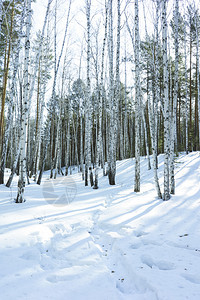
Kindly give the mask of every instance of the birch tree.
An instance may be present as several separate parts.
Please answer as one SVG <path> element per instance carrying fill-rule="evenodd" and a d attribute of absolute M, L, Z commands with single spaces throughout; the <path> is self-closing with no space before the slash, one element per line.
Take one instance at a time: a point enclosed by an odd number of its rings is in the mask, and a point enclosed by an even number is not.
<path fill-rule="evenodd" d="M 170 192 L 171 194 L 175 194 L 175 188 L 174 167 L 174 155 L 176 136 L 176 118 L 177 108 L 178 88 L 178 74 L 179 46 L 178 36 L 179 20 L 179 2 L 180 1 L 176 0 L 175 5 L 175 36 L 174 40 L 175 52 L 175 75 L 174 82 L 175 82 L 173 102 L 172 112 L 171 123 L 171 129 L 170 134 L 171 138 L 170 149 Z"/>
<path fill-rule="evenodd" d="M 99 111 L 98 124 L 98 129 L 97 146 L 96 163 L 95 176 L 94 185 L 94 189 L 98 189 L 98 166 L 100 160 L 104 170 L 105 166 L 103 151 L 103 147 L 102 128 L 102 120 L 103 92 L 104 71 L 105 49 L 107 37 L 108 17 L 108 4 L 106 0 L 105 1 L 105 16 L 104 35 L 102 48 L 101 63 L 100 83 L 98 97 L 99 95 L 98 107 Z"/>
<path fill-rule="evenodd" d="M 27 137 L 27 130 L 28 112 L 29 90 L 30 80 L 29 76 L 30 50 L 30 42 L 31 20 L 31 0 L 26 0 L 25 3 L 27 12 L 26 25 L 25 46 L 24 70 L 23 77 L 23 93 L 22 114 L 21 124 L 20 135 L 20 161 L 19 159 L 20 166 L 20 170 L 18 184 L 18 192 L 16 200 L 16 203 L 21 203 L 25 201 L 24 194 L 25 187 L 26 169 L 26 159 Z"/>
<path fill-rule="evenodd" d="M 91 118 L 90 114 L 91 114 L 90 93 L 90 87 L 91 89 L 90 82 L 90 58 L 91 54 L 90 43 L 90 37 L 91 23 L 90 16 L 91 4 L 91 0 L 86 0 L 86 9 L 87 29 L 87 83 L 86 88 L 85 109 L 85 186 L 89 185 L 88 184 L 88 175 L 90 170 L 90 179 L 91 187 L 93 184 L 91 166 Z"/>
<path fill-rule="evenodd" d="M 154 103 L 154 107 L 153 111 L 155 123 L 154 126 L 154 131 L 152 132 L 154 141 L 154 148 L 155 154 L 154 158 L 156 161 L 156 168 L 158 168 L 158 162 L 157 158 L 158 150 L 158 137 L 157 139 L 158 133 L 158 112 L 159 96 L 160 98 L 159 91 L 159 43 L 159 32 L 158 28 L 159 20 L 159 13 L 161 6 L 161 5 L 159 0 L 156 0 L 156 13 L 155 32 L 155 53 L 153 56 L 154 63 L 155 83 L 155 91 L 154 98 L 155 96 Z"/>
<path fill-rule="evenodd" d="M 139 17 L 138 0 L 135 0 L 135 45 L 134 49 L 135 59 L 135 176 L 134 191 L 136 192 L 140 192 L 140 104 L 141 98 L 140 100 L 141 95 L 140 90 L 140 75 L 139 54 L 140 45 L 139 34 Z"/>
<path fill-rule="evenodd" d="M 163 64 L 163 68 L 164 100 L 164 187 L 163 200 L 168 200 L 170 199 L 169 186 L 169 150 L 170 145 L 169 124 L 169 107 L 168 86 L 168 63 L 167 42 L 167 25 L 166 12 L 166 8 L 167 0 L 163 0 L 162 3 L 162 38 Z"/>
<path fill-rule="evenodd" d="M 185 107 L 184 109 L 185 113 L 185 149 L 187 155 L 189 151 L 188 146 L 188 82 L 187 65 L 187 44 L 186 35 L 187 37 L 186 30 L 186 21 L 184 21 L 184 71 L 185 75 L 184 78 L 184 85 Z"/>
<path fill-rule="evenodd" d="M 197 89 L 196 93 L 197 95 L 198 116 L 198 125 L 199 141 L 198 149 L 200 149 L 200 81 L 199 76 L 200 78 L 199 65 L 199 23 L 198 25 L 199 19 L 198 10 L 196 10 L 195 13 L 195 24 L 196 42 L 196 73 Z"/>
<path fill-rule="evenodd" d="M 148 143 L 147 128 L 146 120 L 145 118 L 144 107 L 141 107 L 142 121 L 144 129 L 144 133 L 145 145 L 146 152 L 148 164 L 148 170 L 152 169 L 151 168 L 150 158 L 149 149 Z"/>
<path fill-rule="evenodd" d="M 95 93 L 94 110 L 96 126 L 96 130 L 95 135 L 96 145 L 94 150 L 95 154 L 95 157 L 93 158 L 95 162 L 95 173 L 94 184 L 93 189 L 98 189 L 98 180 L 99 162 L 101 150 L 100 145 L 101 141 L 101 137 L 100 130 L 101 124 L 100 126 L 101 119 L 100 115 L 98 116 L 102 111 L 101 104 L 100 92 L 99 79 L 99 75 L 98 56 L 98 50 L 99 52 L 98 45 L 98 39 L 99 27 L 98 27 L 96 35 L 96 51 L 95 58 L 93 54 L 93 56 L 95 69 L 96 88 Z"/>
<path fill-rule="evenodd" d="M 120 0 L 118 0 L 117 3 L 117 38 L 116 57 L 116 70 L 115 87 L 114 92 L 115 90 L 114 99 L 114 106 L 115 110 L 114 115 L 114 122 L 115 128 L 114 126 L 115 134 L 115 141 L 117 140 L 117 137 L 119 134 L 122 142 L 122 138 L 121 131 L 117 129 L 120 128 L 119 121 L 119 106 L 121 90 L 120 83 L 120 41 L 121 21 L 121 13 Z M 114 149 L 115 151 L 114 155 L 116 158 L 116 144 L 115 142 Z M 123 147 L 120 148 L 122 148 L 121 150 L 123 153 Z"/>
<path fill-rule="evenodd" d="M 124 154 L 126 158 L 128 155 L 129 150 L 128 147 L 128 130 L 127 113 L 127 49 L 126 45 L 127 41 L 126 36 L 126 31 L 125 33 L 125 38 L 124 45 L 125 43 L 124 56 L 124 65 L 125 63 L 124 72 L 124 83 L 125 81 L 124 92 L 125 108 L 124 123 L 124 127 L 123 131 L 124 135 Z"/>
<path fill-rule="evenodd" d="M 152 143 L 153 160 L 154 176 L 154 180 L 157 192 L 158 198 L 162 198 L 158 176 L 157 170 L 158 166 L 157 157 L 157 142 L 158 122 L 158 112 L 159 92 L 159 72 L 158 67 L 159 69 L 158 63 L 158 59 L 159 53 L 158 49 L 159 41 L 158 27 L 159 19 L 159 14 L 160 4 L 159 0 L 157 0 L 156 3 L 156 12 L 155 33 L 155 55 L 153 55 L 154 64 L 155 82 L 155 98 L 153 102 L 153 109 L 151 112 L 149 109 L 149 114 L 151 115 L 150 120 L 151 139 Z"/>
<path fill-rule="evenodd" d="M 115 123 L 114 125 L 115 116 L 114 116 L 116 109 L 114 99 L 114 80 L 113 59 L 113 1 L 109 0 L 109 6 L 108 37 L 108 46 L 109 68 L 109 93 L 108 97 L 109 105 L 109 116 L 108 114 L 109 122 L 109 130 L 108 151 L 108 174 L 109 184 L 111 185 L 115 185 L 116 166 L 115 147 Z"/>

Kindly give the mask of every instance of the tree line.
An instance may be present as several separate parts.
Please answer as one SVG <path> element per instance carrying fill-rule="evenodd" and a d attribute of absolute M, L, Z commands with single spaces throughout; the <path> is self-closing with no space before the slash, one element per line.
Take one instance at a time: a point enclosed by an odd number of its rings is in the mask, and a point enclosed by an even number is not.
<path fill-rule="evenodd" d="M 176 154 L 181 151 L 186 152 L 200 150 L 200 103 L 199 48 L 200 16 L 197 4 L 192 1 L 186 1 L 184 7 L 179 0 L 170 1 L 164 0 L 138 1 L 103 0 L 97 3 L 90 0 L 82 1 L 82 24 L 76 25 L 85 27 L 80 52 L 73 53 L 79 59 L 78 68 L 69 54 L 73 49 L 73 45 L 69 41 L 73 32 L 73 0 L 67 1 L 61 37 L 58 33 L 60 4 L 58 0 L 48 0 L 42 28 L 33 35 L 32 16 L 32 0 L 0 0 L 0 95 L 1 99 L 0 114 L 0 183 L 9 187 L 15 174 L 19 175 L 16 203 L 22 203 L 24 199 L 24 189 L 30 178 L 40 185 L 44 170 L 51 169 L 50 178 L 56 178 L 57 174 L 70 175 L 74 165 L 78 166 L 85 184 L 97 189 L 99 185 L 98 180 L 99 169 L 103 169 L 103 175 L 108 177 L 109 185 L 115 185 L 116 161 L 135 156 L 135 178 L 130 178 L 134 183 L 134 192 L 140 192 L 140 156 L 147 156 L 147 169 L 153 168 L 155 186 L 159 199 L 168 200 L 175 191 L 174 166 Z M 158 175 L 158 158 L 159 153 L 164 153 L 164 190 L 161 191 Z M 11 172 L 8 181 L 4 182 L 5 168 L 10 168 Z M 153 17 L 152 26 L 148 26 L 149 19 L 148 10 Z"/>

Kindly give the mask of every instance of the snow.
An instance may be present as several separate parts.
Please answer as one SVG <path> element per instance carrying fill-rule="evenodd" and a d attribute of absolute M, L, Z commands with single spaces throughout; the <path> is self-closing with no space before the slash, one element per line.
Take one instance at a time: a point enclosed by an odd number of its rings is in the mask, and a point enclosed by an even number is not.
<path fill-rule="evenodd" d="M 17 193 L 17 177 L 10 189 L 0 185 L 0 300 L 42 300 L 46 299 L 55 300 L 130 300 L 200 300 L 200 152 L 194 152 L 187 155 L 181 153 L 176 160 L 176 193 L 168 202 L 157 199 L 153 181 L 153 170 L 147 170 L 147 162 L 146 158 L 141 158 L 141 193 L 133 193 L 134 177 L 134 158 L 117 162 L 116 186 L 108 186 L 108 179 L 100 174 L 99 190 L 94 190 L 89 187 L 85 187 L 80 174 L 74 170 L 72 175 L 64 178 L 60 176 L 55 180 L 49 180 L 46 172 L 41 186 L 37 186 L 33 181 L 25 190 L 26 202 L 22 204 L 14 204 L 14 198 Z M 159 155 L 159 175 L 162 191 L 163 189 L 163 155 Z"/>

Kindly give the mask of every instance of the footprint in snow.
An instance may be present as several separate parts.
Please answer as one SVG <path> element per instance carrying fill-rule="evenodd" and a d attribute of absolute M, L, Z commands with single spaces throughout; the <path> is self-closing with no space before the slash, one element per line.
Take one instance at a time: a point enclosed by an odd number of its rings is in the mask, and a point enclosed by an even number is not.
<path fill-rule="evenodd" d="M 74 276 L 68 275 L 62 275 L 64 276 L 58 275 L 54 275 L 47 277 L 46 280 L 52 283 L 57 283 L 61 281 L 72 281 L 74 279 L 78 279 L 78 276 L 72 275 Z"/>
<path fill-rule="evenodd" d="M 181 274 L 182 278 L 183 276 L 184 278 L 192 283 L 196 284 L 200 284 L 200 276 L 192 274 Z"/>
<path fill-rule="evenodd" d="M 166 261 L 163 260 L 157 261 L 153 259 L 148 255 L 145 255 L 141 256 L 141 259 L 142 263 L 146 264 L 148 267 L 153 268 L 154 266 L 161 270 L 171 270 L 175 269 L 175 265 L 173 263 Z"/>
<path fill-rule="evenodd" d="M 75 280 L 77 282 L 82 276 L 85 271 L 85 269 L 81 267 L 73 268 L 69 267 L 62 270 L 62 273 L 58 272 L 53 274 L 46 277 L 46 280 L 52 283 L 55 283 L 63 281 L 71 281 Z"/>
<path fill-rule="evenodd" d="M 94 211 L 94 213 L 92 217 L 94 224 L 95 225 L 98 221 L 100 217 L 100 216 L 102 213 L 102 211 L 98 209 L 99 210 Z"/>
<path fill-rule="evenodd" d="M 69 226 L 64 226 L 63 224 L 57 223 L 59 224 L 54 224 L 49 226 L 50 229 L 54 234 L 59 232 L 60 233 L 67 233 L 71 232 L 72 228 L 72 227 L 68 225 Z"/>
<path fill-rule="evenodd" d="M 111 195 L 107 195 L 105 201 L 105 205 L 104 203 L 105 208 L 110 207 L 113 200 L 113 196 Z"/>
<path fill-rule="evenodd" d="M 135 242 L 132 244 L 130 246 L 131 249 L 139 249 L 141 247 L 142 243 L 139 241 L 140 242 Z"/>
<path fill-rule="evenodd" d="M 116 282 L 116 287 L 121 293 L 129 295 L 144 294 L 149 293 L 147 294 L 151 297 L 147 299 L 155 300 L 158 298 L 157 297 L 154 292 L 153 289 L 146 280 L 145 278 L 139 276 L 133 272 L 132 273 L 132 274 L 129 273 L 123 277 L 118 279 Z"/>
<path fill-rule="evenodd" d="M 36 260 L 36 261 L 40 260 L 41 256 L 41 254 L 38 249 L 34 248 L 33 248 L 29 250 L 25 252 L 24 252 L 20 258 L 26 260 Z"/>
<path fill-rule="evenodd" d="M 135 231 L 134 233 L 136 237 L 141 237 L 145 235 L 146 235 L 150 234 L 148 232 L 140 231 Z"/>

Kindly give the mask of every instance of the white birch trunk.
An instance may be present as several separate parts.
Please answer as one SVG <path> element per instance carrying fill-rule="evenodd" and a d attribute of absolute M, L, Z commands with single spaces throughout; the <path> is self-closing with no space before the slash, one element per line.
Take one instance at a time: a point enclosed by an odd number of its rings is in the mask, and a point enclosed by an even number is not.
<path fill-rule="evenodd" d="M 176 0 L 175 7 L 175 42 L 174 40 L 175 48 L 175 66 L 174 89 L 173 106 L 172 111 L 171 126 L 171 130 L 170 137 L 171 135 L 170 154 L 170 192 L 171 194 L 175 194 L 175 187 L 174 168 L 174 159 L 175 155 L 174 153 L 175 149 L 176 133 L 176 117 L 177 109 L 178 89 L 178 70 L 179 50 L 178 32 L 179 20 L 179 4 L 178 0 Z"/>
<path fill-rule="evenodd" d="M 148 139 L 147 132 L 147 128 L 144 112 L 144 108 L 142 108 L 142 118 L 144 129 L 145 145 L 147 157 L 148 165 L 148 170 L 150 170 L 151 169 L 151 165 L 149 152 Z"/>
<path fill-rule="evenodd" d="M 100 95 L 99 112 L 100 116 L 99 123 L 100 144 L 101 150 L 101 162 L 103 169 L 103 173 L 104 177 L 106 175 L 105 160 L 104 146 L 102 133 L 103 121 L 102 117 L 103 103 L 103 97 L 104 90 L 103 92 L 104 67 L 105 51 L 106 43 L 108 32 L 107 33 L 108 23 L 108 2 L 105 1 L 105 19 L 104 36 L 102 48 L 101 67 L 101 74 L 100 91 Z"/>
<path fill-rule="evenodd" d="M 123 129 L 124 135 L 124 155 L 126 159 L 128 156 L 129 151 L 128 146 L 129 146 L 128 137 L 128 130 L 127 113 L 127 92 L 126 94 L 127 86 L 127 57 L 126 40 L 126 32 L 125 35 L 125 59 L 124 82 L 124 88 L 125 94 L 124 92 L 125 107 L 124 124 L 124 131 Z"/>
<path fill-rule="evenodd" d="M 148 93 L 148 100 L 147 98 L 148 104 L 148 109 L 149 117 L 150 127 L 151 143 L 153 155 L 153 165 L 154 177 L 154 181 L 157 193 L 158 198 L 161 199 L 162 199 L 162 196 L 160 188 L 158 175 L 157 170 L 157 157 L 156 146 L 155 133 L 154 135 L 155 127 L 155 118 L 154 118 L 152 109 L 153 105 L 150 104 L 150 98 Z M 152 90 L 152 87 L 151 88 Z"/>
<path fill-rule="evenodd" d="M 108 148 L 108 172 L 109 184 L 111 185 L 115 185 L 116 164 L 115 155 L 115 150 L 116 152 L 115 145 L 115 113 L 116 109 L 114 99 L 114 82 L 113 61 L 113 17 L 112 4 L 112 0 L 110 0 L 109 3 L 109 35 L 108 44 L 109 66 L 109 97 L 108 95 L 109 101 L 109 127 Z"/>
<path fill-rule="evenodd" d="M 91 115 L 90 94 L 90 57 L 91 53 L 90 44 L 90 29 L 91 25 L 90 20 L 90 16 L 91 0 L 86 0 L 86 9 L 87 29 L 87 87 L 85 103 L 85 186 L 88 186 L 88 174 L 90 171 L 90 180 L 91 186 L 93 185 L 92 181 L 91 158 Z"/>
<path fill-rule="evenodd" d="M 115 86 L 114 105 L 115 110 L 114 113 L 114 119 L 115 141 L 115 145 L 113 145 L 114 149 L 114 153 L 115 165 L 116 163 L 116 143 L 118 134 L 118 130 L 120 122 L 119 110 L 120 94 L 120 37 L 121 17 L 121 13 L 120 0 L 117 0 L 117 39 L 116 58 L 116 73 Z M 119 131 L 120 138 L 122 138 L 121 132 Z"/>
<path fill-rule="evenodd" d="M 140 192 L 140 99 L 141 95 L 140 94 L 140 75 L 139 54 L 140 43 L 139 36 L 139 17 L 138 0 L 135 0 L 135 45 L 134 49 L 135 55 L 135 176 L 134 191 L 136 192 Z"/>
<path fill-rule="evenodd" d="M 185 72 L 184 81 L 184 86 L 185 92 L 184 90 L 185 100 L 185 150 L 187 155 L 188 153 L 188 82 L 187 65 L 187 48 L 186 31 L 186 20 L 184 23 L 184 74 Z"/>
<path fill-rule="evenodd" d="M 56 139 L 55 144 L 56 142 L 55 149 L 55 166 L 54 179 L 56 179 L 58 171 L 58 163 L 60 155 L 60 141 L 61 135 L 60 135 L 61 119 L 61 100 L 59 97 L 59 114 L 57 123 L 56 134 Z"/>
<path fill-rule="evenodd" d="M 162 3 L 162 36 L 163 58 L 163 66 L 164 88 L 164 187 L 163 200 L 168 200 L 170 199 L 169 186 L 169 150 L 170 145 L 169 124 L 169 105 L 168 84 L 168 63 L 167 42 L 167 30 L 166 9 L 166 4 L 167 0 L 163 0 Z"/>
<path fill-rule="evenodd" d="M 40 114 L 38 124 L 38 129 L 36 139 L 36 145 L 35 162 L 35 176 L 34 181 L 37 181 L 39 167 L 41 152 L 41 130 L 42 130 L 44 114 L 45 100 L 46 88 L 47 84 L 45 81 L 41 95 L 40 112 Z M 47 66 L 45 66 L 45 74 L 47 71 Z"/>
<path fill-rule="evenodd" d="M 80 111 L 80 170 L 82 173 L 82 180 L 84 180 L 84 174 L 83 159 L 84 155 L 83 154 L 83 118 L 81 108 Z"/>
<path fill-rule="evenodd" d="M 69 175 L 68 174 L 68 171 L 70 159 L 70 129 L 71 113 L 71 102 L 69 98 L 69 103 L 68 106 L 69 104 L 68 108 L 69 106 L 68 113 L 68 117 L 67 132 L 67 138 L 66 136 L 67 140 L 66 155 L 66 161 L 65 172 L 65 176 Z"/>
<path fill-rule="evenodd" d="M 197 71 L 196 69 L 197 75 L 197 95 L 198 111 L 198 125 L 199 139 L 199 143 L 198 147 L 200 151 L 200 82 L 199 78 L 200 74 L 199 69 L 199 37 L 198 20 L 199 22 L 198 15 L 198 10 L 197 10 L 195 15 L 195 19 L 196 41 L 196 57 Z"/>
<path fill-rule="evenodd" d="M 96 121 L 96 135 L 95 133 L 96 146 L 94 158 L 95 162 L 95 169 L 94 184 L 93 189 L 98 189 L 98 180 L 99 162 L 101 150 L 101 136 L 100 129 L 101 125 L 100 124 L 101 120 L 101 116 L 98 117 L 98 113 L 100 116 L 101 112 L 102 111 L 101 104 L 101 97 L 100 92 L 101 94 L 99 83 L 99 79 L 98 56 L 98 33 L 96 36 L 96 54 L 94 60 L 95 69 L 96 89 L 96 99 L 97 97 L 96 109 L 94 108 L 95 117 Z"/>
<path fill-rule="evenodd" d="M 159 50 L 158 51 L 159 39 L 158 27 L 159 19 L 159 12 L 160 4 L 159 0 L 157 0 L 156 11 L 156 19 L 155 30 L 156 36 L 155 53 L 154 57 L 155 71 L 155 103 L 153 104 L 154 108 L 153 112 L 155 117 L 154 130 L 153 135 L 154 133 L 154 142 L 155 140 L 154 148 L 156 159 L 156 166 L 158 169 L 158 157 L 157 159 L 158 151 L 158 105 L 160 96 L 159 93 L 159 68 L 158 64 Z"/>
<path fill-rule="evenodd" d="M 99 94 L 98 109 L 99 117 L 97 123 L 98 123 L 97 144 L 96 166 L 95 171 L 94 189 L 98 189 L 98 171 L 99 167 L 98 166 L 100 160 L 102 165 L 104 170 L 105 166 L 103 148 L 102 129 L 102 111 L 103 91 L 103 82 L 104 66 L 105 48 L 107 36 L 108 15 L 108 6 L 105 0 L 105 17 L 104 36 L 102 49 L 101 64 L 101 70 L 100 81 Z M 96 73 L 97 83 L 97 87 L 99 86 L 98 81 L 98 77 L 97 60 L 97 56 L 96 59 Z"/>
<path fill-rule="evenodd" d="M 24 196 L 25 183 L 26 171 L 26 159 L 27 137 L 27 132 L 28 112 L 29 90 L 29 66 L 30 60 L 29 62 L 30 41 L 31 19 L 31 0 L 27 0 L 26 2 L 27 8 L 26 30 L 25 43 L 25 52 L 24 67 L 24 71 L 23 78 L 24 76 L 23 89 L 23 94 L 22 115 L 21 125 L 20 136 L 20 171 L 18 185 L 18 192 L 16 200 L 16 203 L 21 203 L 25 201 Z"/>

